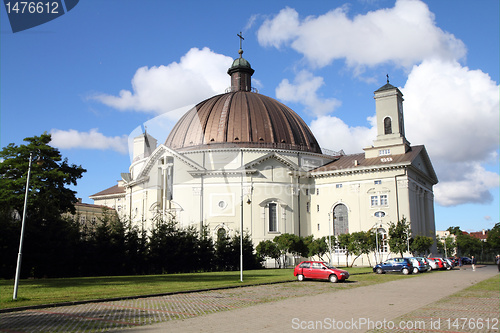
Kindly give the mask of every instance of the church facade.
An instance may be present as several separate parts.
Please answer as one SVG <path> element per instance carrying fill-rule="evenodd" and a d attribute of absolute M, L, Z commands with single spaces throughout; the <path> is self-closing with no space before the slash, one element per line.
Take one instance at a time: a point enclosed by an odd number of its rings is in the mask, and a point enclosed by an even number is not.
<path fill-rule="evenodd" d="M 134 139 L 132 164 L 117 185 L 89 197 L 97 204 L 115 208 L 120 216 L 148 229 L 155 218 L 173 215 L 181 226 L 207 227 L 214 239 L 221 235 L 233 235 L 242 229 L 249 232 L 255 245 L 264 240 L 270 240 L 283 233 L 319 237 L 372 230 L 378 233 L 379 247 L 374 259 L 384 260 L 391 253 L 386 241 L 390 221 L 394 223 L 404 218 L 411 224 L 412 236 L 421 235 L 434 237 L 435 231 L 433 187 L 438 181 L 429 157 L 424 146 L 411 146 L 405 137 L 402 93 L 388 82 L 374 93 L 378 134 L 372 145 L 360 153 L 351 155 L 323 151 L 305 122 L 292 110 L 276 100 L 253 91 L 250 79 L 254 71 L 240 49 L 240 57 L 235 59 L 228 73 L 231 77 L 231 89 L 224 94 L 217 95 L 199 103 L 179 120 L 164 143 L 157 144 L 157 140 L 146 132 Z M 342 250 L 337 249 L 334 260 L 345 263 Z"/>

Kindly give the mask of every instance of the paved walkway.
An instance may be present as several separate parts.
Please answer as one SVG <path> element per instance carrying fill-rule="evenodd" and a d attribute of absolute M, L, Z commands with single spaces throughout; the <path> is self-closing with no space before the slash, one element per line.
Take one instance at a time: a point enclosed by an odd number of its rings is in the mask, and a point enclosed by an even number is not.
<path fill-rule="evenodd" d="M 448 332 L 498 332 L 499 293 L 478 297 L 457 298 L 447 297 L 469 286 L 499 274 L 495 266 L 479 268 L 474 272 L 470 269 L 428 273 L 414 278 L 408 278 L 376 285 L 353 288 L 348 284 L 335 284 L 313 281 L 251 287 L 132 300 L 98 303 L 6 313 L 0 315 L 0 332 L 97 332 L 120 331 L 132 333 L 138 332 L 256 332 L 293 332 L 299 330 L 312 330 L 365 332 L 374 329 L 379 332 L 414 332 L 418 324 L 421 332 L 431 331 Z M 455 318 L 468 318 L 469 322 L 465 326 Z M 388 329 L 401 327 L 401 322 L 406 330 Z M 442 303 L 449 298 L 455 301 Z"/>

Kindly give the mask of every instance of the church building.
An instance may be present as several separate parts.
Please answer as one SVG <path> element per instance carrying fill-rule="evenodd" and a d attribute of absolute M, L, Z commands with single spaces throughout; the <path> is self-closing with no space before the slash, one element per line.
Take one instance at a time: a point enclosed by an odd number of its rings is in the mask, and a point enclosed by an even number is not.
<path fill-rule="evenodd" d="M 402 92 L 388 82 L 374 93 L 377 124 L 377 136 L 372 145 L 353 155 L 322 150 L 310 129 L 297 113 L 275 99 L 260 94 L 251 87 L 251 78 L 254 71 L 239 49 L 239 56 L 228 70 L 231 86 L 226 93 L 214 96 L 199 103 L 182 117 L 171 131 L 165 142 L 160 143 L 146 131 L 134 139 L 132 163 L 117 185 L 90 196 L 96 204 L 115 208 L 121 217 L 149 229 L 155 218 L 174 215 L 181 227 L 194 226 L 198 228 L 207 227 L 214 239 L 223 235 L 233 235 L 242 229 L 249 232 L 255 247 L 261 240 L 273 240 L 275 236 L 285 233 L 318 237 L 371 230 L 378 232 L 378 261 L 385 259 L 391 253 L 386 241 L 389 224 L 405 218 L 411 225 L 412 236 L 421 235 L 435 237 L 435 227 L 433 187 L 438 181 L 425 146 L 411 146 L 405 136 Z M 342 250 L 337 249 L 335 261 L 345 262 Z"/>

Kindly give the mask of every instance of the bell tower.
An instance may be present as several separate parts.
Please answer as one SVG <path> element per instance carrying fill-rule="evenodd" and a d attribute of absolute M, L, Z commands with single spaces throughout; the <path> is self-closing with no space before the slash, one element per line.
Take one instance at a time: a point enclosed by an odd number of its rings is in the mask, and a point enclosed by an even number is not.
<path fill-rule="evenodd" d="M 365 148 L 365 158 L 371 158 L 381 156 L 405 154 L 410 148 L 410 144 L 406 139 L 405 134 L 403 110 L 403 95 L 399 89 L 390 84 L 387 75 L 387 83 L 383 86 L 374 92 L 374 97 L 376 105 L 377 135 L 376 139 L 373 143 L 373 146 Z"/>

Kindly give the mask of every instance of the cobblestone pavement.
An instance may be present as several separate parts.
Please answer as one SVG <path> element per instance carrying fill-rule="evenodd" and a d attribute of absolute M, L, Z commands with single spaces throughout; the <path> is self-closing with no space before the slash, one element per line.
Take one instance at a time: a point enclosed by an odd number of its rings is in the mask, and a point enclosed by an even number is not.
<path fill-rule="evenodd" d="M 497 275 L 496 290 L 464 290 L 449 296 L 392 320 L 394 327 L 390 332 L 406 332 L 410 331 L 427 332 L 499 332 L 500 328 L 500 279 Z M 368 332 L 383 332 L 388 331 L 388 329 L 375 329 Z M 447 286 L 438 286 L 439 289 Z"/>
<path fill-rule="evenodd" d="M 291 297 L 298 297 L 332 291 L 332 285 L 328 283 L 320 283 L 314 281 L 299 284 L 295 283 L 286 283 L 238 288 L 146 298 L 119 301 L 95 303 L 30 310 L 19 312 L 5 313 L 1 315 L 0 326 L 0 332 L 105 332 L 113 330 L 152 324 L 178 319 L 184 319 L 228 310 L 241 308 Z M 341 288 L 343 287 L 339 284 L 334 287 Z"/>
<path fill-rule="evenodd" d="M 286 283 L 138 299 L 29 310 L 18 312 L 2 313 L 0 319 L 0 332 L 106 332 L 110 331 L 143 332 L 166 332 L 174 330 L 181 332 L 201 332 L 268 331 L 272 332 L 295 331 L 302 329 L 310 330 L 308 324 L 322 322 L 322 326 L 313 328 L 325 330 L 337 330 L 332 326 L 333 314 L 338 321 L 357 317 L 377 323 L 382 320 L 390 320 L 395 323 L 424 323 L 424 329 L 418 331 L 461 332 L 498 332 L 498 320 L 495 327 L 494 319 L 499 317 L 499 292 L 481 293 L 467 291 L 458 297 L 450 295 L 472 284 L 498 274 L 491 267 L 476 270 L 429 273 L 419 277 L 352 289 L 348 284 L 332 284 L 324 282 Z M 381 294 L 386 295 L 388 290 L 396 290 L 392 294 L 403 292 L 403 297 L 397 297 L 387 302 L 378 301 Z M 470 321 L 463 326 L 461 321 L 453 322 L 460 318 L 466 318 Z M 397 332 L 399 331 L 382 329 L 373 331 L 386 331 Z M 404 332 L 416 331 L 409 327 Z M 417 299 L 421 293 L 425 299 Z M 436 327 L 439 319 L 440 327 Z M 351 331 L 367 331 L 365 329 Z"/>

